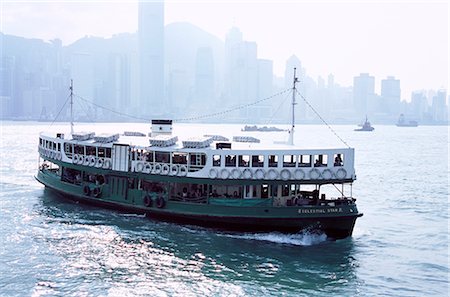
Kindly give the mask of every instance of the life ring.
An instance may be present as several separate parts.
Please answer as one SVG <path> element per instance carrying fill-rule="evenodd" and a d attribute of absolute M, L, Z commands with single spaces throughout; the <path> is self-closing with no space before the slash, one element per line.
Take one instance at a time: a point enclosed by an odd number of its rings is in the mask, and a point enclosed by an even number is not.
<path fill-rule="evenodd" d="M 339 179 L 343 179 L 346 178 L 347 174 L 347 171 L 343 168 L 339 168 L 336 172 L 335 176 Z"/>
<path fill-rule="evenodd" d="M 62 155 L 59 151 L 57 154 L 57 160 L 61 160 L 62 159 Z"/>
<path fill-rule="evenodd" d="M 316 168 L 314 168 L 309 171 L 309 175 L 310 179 L 320 179 L 321 175 L 320 171 Z"/>
<path fill-rule="evenodd" d="M 88 165 L 90 160 L 89 156 L 84 156 L 83 163 L 83 165 L 87 166 Z"/>
<path fill-rule="evenodd" d="M 257 169 L 255 172 L 254 177 L 257 179 L 264 179 L 265 177 L 265 173 L 263 169 Z"/>
<path fill-rule="evenodd" d="M 178 175 L 179 168 L 178 165 L 174 164 L 173 163 L 170 167 L 170 175 L 176 176 L 177 175 Z"/>
<path fill-rule="evenodd" d="M 299 180 L 303 180 L 305 177 L 305 172 L 301 169 L 296 169 L 294 173 L 294 175 L 295 179 Z"/>
<path fill-rule="evenodd" d="M 168 175 L 170 171 L 170 168 L 168 164 L 163 164 L 161 167 L 161 174 L 164 175 Z"/>
<path fill-rule="evenodd" d="M 76 153 L 74 156 L 73 154 L 72 162 L 73 164 L 77 164 L 78 162 L 78 156 Z"/>
<path fill-rule="evenodd" d="M 52 150 L 50 153 L 50 158 L 54 159 L 54 153 Z"/>
<path fill-rule="evenodd" d="M 110 169 L 111 167 L 111 161 L 109 159 L 105 159 L 104 161 L 103 168 L 106 169 Z"/>
<path fill-rule="evenodd" d="M 287 181 L 285 180 L 289 180 L 291 176 L 291 175 L 290 171 L 286 169 L 282 169 L 284 170 L 281 170 L 280 175 L 281 179 Z"/>
<path fill-rule="evenodd" d="M 144 168 L 144 163 L 142 162 L 138 162 L 135 167 L 135 172 L 142 172 Z"/>
<path fill-rule="evenodd" d="M 226 179 L 229 178 L 230 174 L 228 170 L 224 168 L 224 169 L 221 170 L 220 176 L 222 179 Z"/>
<path fill-rule="evenodd" d="M 247 168 L 246 170 L 245 168 L 242 174 L 244 179 L 252 179 L 253 175 L 252 171 L 251 170 Z"/>
<path fill-rule="evenodd" d="M 186 176 L 188 171 L 187 167 L 185 165 L 181 165 L 179 168 L 179 173 L 178 171 L 179 176 Z"/>
<path fill-rule="evenodd" d="M 209 177 L 213 179 L 217 178 L 218 177 L 218 173 L 216 169 L 212 168 L 209 170 Z"/>
<path fill-rule="evenodd" d="M 159 196 L 156 200 L 156 204 L 157 208 L 163 208 L 165 206 L 165 202 L 164 198 L 160 196 L 160 198 Z"/>
<path fill-rule="evenodd" d="M 103 159 L 101 158 L 97 158 L 95 165 L 96 168 L 101 168 L 103 165 Z"/>
<path fill-rule="evenodd" d="M 86 184 L 83 188 L 83 194 L 87 196 L 89 196 L 91 192 L 90 187 L 87 185 Z"/>
<path fill-rule="evenodd" d="M 322 173 L 322 178 L 327 180 L 332 179 L 333 175 L 333 172 L 329 169 L 325 169 Z"/>
<path fill-rule="evenodd" d="M 266 177 L 267 179 L 274 180 L 278 178 L 278 171 L 274 170 L 276 169 L 271 169 L 269 170 L 268 171 Z"/>
<path fill-rule="evenodd" d="M 160 163 L 156 163 L 158 164 L 155 164 L 154 168 L 152 169 L 154 169 L 154 173 L 156 174 L 160 174 L 161 172 L 162 167 Z"/>
<path fill-rule="evenodd" d="M 96 187 L 94 188 L 92 194 L 93 192 L 94 197 L 99 198 L 101 195 L 101 189 L 98 187 Z"/>
<path fill-rule="evenodd" d="M 151 173 L 152 169 L 152 165 L 149 163 L 145 163 L 144 167 L 143 168 L 142 172 L 149 174 Z"/>
<path fill-rule="evenodd" d="M 143 200 L 144 205 L 147 207 L 151 207 L 153 203 L 153 202 L 149 195 L 146 195 Z"/>
<path fill-rule="evenodd" d="M 96 159 L 95 157 L 91 156 L 89 159 L 89 166 L 91 166 L 91 167 L 95 165 L 97 160 Z"/>
<path fill-rule="evenodd" d="M 239 169 L 235 168 L 232 171 L 232 177 L 236 179 L 240 178 L 242 174 L 242 173 Z"/>

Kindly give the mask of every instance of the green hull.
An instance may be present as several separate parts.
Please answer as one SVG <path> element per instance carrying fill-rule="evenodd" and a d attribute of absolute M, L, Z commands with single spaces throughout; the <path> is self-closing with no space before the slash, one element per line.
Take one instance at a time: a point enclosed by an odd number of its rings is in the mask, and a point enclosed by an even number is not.
<path fill-rule="evenodd" d="M 211 198 L 203 203 L 197 203 L 178 201 L 166 199 L 158 205 L 158 197 L 152 193 L 135 189 L 129 189 L 125 186 L 106 184 L 100 187 L 92 183 L 75 184 L 61 181 L 61 177 L 49 170 L 40 170 L 35 178 L 48 188 L 52 189 L 66 198 L 86 203 L 128 212 L 143 214 L 150 218 L 211 227 L 227 230 L 246 231 L 275 231 L 295 233 L 304 230 L 321 230 L 330 238 L 339 239 L 351 236 L 356 219 L 361 216 L 353 202 L 336 202 L 332 205 L 326 204 L 322 205 L 292 206 L 284 207 L 272 206 L 272 199 L 232 200 Z M 88 192 L 86 186 L 90 187 Z"/>

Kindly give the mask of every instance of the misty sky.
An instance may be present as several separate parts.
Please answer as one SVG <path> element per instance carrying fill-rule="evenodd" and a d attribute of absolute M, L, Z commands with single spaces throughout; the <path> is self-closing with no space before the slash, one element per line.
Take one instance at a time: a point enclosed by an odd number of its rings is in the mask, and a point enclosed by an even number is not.
<path fill-rule="evenodd" d="M 410 100 L 410 94 L 412 90 L 448 88 L 449 70 L 449 4 L 445 1 L 424 2 L 390 1 L 323 1 L 317 2 L 293 1 L 225 1 L 221 0 L 183 1 L 165 1 L 165 23 L 186 21 L 198 26 L 224 40 L 228 30 L 234 25 L 241 29 L 245 40 L 258 42 L 258 57 L 274 60 L 274 73 L 280 77 L 284 74 L 285 62 L 290 55 L 295 54 L 300 58 L 309 75 L 315 78 L 320 75 L 325 78 L 331 73 L 335 75 L 335 81 L 343 86 L 352 85 L 354 76 L 362 72 L 368 72 L 376 77 L 376 92 L 380 92 L 380 80 L 392 74 L 401 80 L 402 99 Z M 13 1 L 1 0 L 1 29 L 3 33 L 48 40 L 59 37 L 66 45 L 86 35 L 109 37 L 116 33 L 137 31 L 137 1 L 90 1 L 86 0 L 58 1 Z"/>

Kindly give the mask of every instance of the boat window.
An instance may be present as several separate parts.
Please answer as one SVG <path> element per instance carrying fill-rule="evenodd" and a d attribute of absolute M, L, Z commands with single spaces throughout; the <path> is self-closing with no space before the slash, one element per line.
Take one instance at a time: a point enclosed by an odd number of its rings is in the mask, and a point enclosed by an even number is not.
<path fill-rule="evenodd" d="M 343 166 L 344 163 L 342 162 L 344 161 L 343 156 L 344 158 L 343 154 L 334 154 L 334 166 Z"/>
<path fill-rule="evenodd" d="M 238 158 L 239 167 L 249 167 L 249 163 L 250 157 L 249 155 L 239 155 Z"/>
<path fill-rule="evenodd" d="M 187 153 L 172 153 L 172 163 L 175 164 L 187 164 Z"/>
<path fill-rule="evenodd" d="M 311 167 L 311 155 L 299 155 L 298 166 L 301 167 Z"/>
<path fill-rule="evenodd" d="M 107 158 L 111 158 L 111 148 L 105 148 L 105 157 Z"/>
<path fill-rule="evenodd" d="M 61 144 L 59 143 L 57 143 L 57 151 L 60 151 L 61 149 Z"/>
<path fill-rule="evenodd" d="M 189 153 L 189 170 L 190 172 L 194 172 L 199 170 L 203 168 L 206 162 L 206 155 L 202 153 Z"/>
<path fill-rule="evenodd" d="M 95 156 L 96 154 L 96 148 L 92 146 L 86 146 L 86 155 L 88 155 Z"/>
<path fill-rule="evenodd" d="M 43 139 L 39 138 L 39 145 L 42 146 L 42 140 Z"/>
<path fill-rule="evenodd" d="M 314 158 L 314 167 L 326 167 L 327 165 L 327 155 L 315 155 Z"/>
<path fill-rule="evenodd" d="M 295 167 L 296 161 L 296 156 L 294 155 L 284 155 L 283 158 L 283 167 Z"/>
<path fill-rule="evenodd" d="M 102 157 L 101 158 L 105 157 L 105 148 L 99 147 L 98 150 L 98 157 Z"/>
<path fill-rule="evenodd" d="M 236 167 L 236 156 L 234 155 L 226 155 L 225 160 L 225 166 L 228 167 Z"/>
<path fill-rule="evenodd" d="M 166 185 L 165 183 L 155 182 L 150 181 L 142 180 L 141 185 L 142 190 L 154 193 L 162 193 L 166 192 L 165 187 L 166 189 Z"/>
<path fill-rule="evenodd" d="M 269 155 L 269 167 L 277 167 L 278 165 L 278 156 L 276 155 Z"/>
<path fill-rule="evenodd" d="M 64 151 L 66 155 L 70 158 L 71 158 L 72 154 L 72 144 L 68 143 L 64 143 Z"/>
<path fill-rule="evenodd" d="M 78 145 L 74 145 L 74 152 L 75 154 L 79 154 L 84 155 L 84 146 Z"/>
<path fill-rule="evenodd" d="M 170 163 L 170 153 L 168 152 L 162 152 L 156 151 L 155 154 L 155 160 L 156 162 L 165 163 Z"/>
<path fill-rule="evenodd" d="M 213 155 L 213 166 L 220 167 L 221 165 L 221 155 Z"/>
<path fill-rule="evenodd" d="M 155 158 L 156 158 L 155 153 L 154 151 L 149 151 L 141 150 L 141 154 L 142 158 L 141 159 L 147 162 L 154 162 Z"/>
<path fill-rule="evenodd" d="M 253 155 L 252 158 L 252 167 L 263 167 L 264 161 L 264 156 L 262 155 Z"/>

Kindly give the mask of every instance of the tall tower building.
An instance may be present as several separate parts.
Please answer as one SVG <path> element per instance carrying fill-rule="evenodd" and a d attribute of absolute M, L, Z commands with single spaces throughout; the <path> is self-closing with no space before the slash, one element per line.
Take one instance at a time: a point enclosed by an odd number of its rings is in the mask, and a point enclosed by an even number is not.
<path fill-rule="evenodd" d="M 199 107 L 205 104 L 210 106 L 216 103 L 211 101 L 214 99 L 214 63 L 213 52 L 210 47 L 202 47 L 197 50 L 196 62 L 195 77 L 195 92 L 194 103 Z"/>
<path fill-rule="evenodd" d="M 353 95 L 355 111 L 357 117 L 362 118 L 366 116 L 370 111 L 368 107 L 370 105 L 370 101 L 375 97 L 374 90 L 375 84 L 375 80 L 373 76 L 371 76 L 367 73 L 362 73 L 358 76 L 354 77 L 353 90 Z"/>
<path fill-rule="evenodd" d="M 140 84 L 139 88 L 140 92 L 139 97 L 139 106 L 142 113 L 147 116 L 156 116 L 164 113 L 165 102 L 164 97 L 164 3 L 162 0 L 157 2 L 139 2 L 138 40 L 139 50 L 139 80 Z"/>
<path fill-rule="evenodd" d="M 382 104 L 385 113 L 396 116 L 399 114 L 400 106 L 400 99 L 401 93 L 400 84 L 400 80 L 396 79 L 392 76 L 389 76 L 381 81 L 381 94 Z"/>

